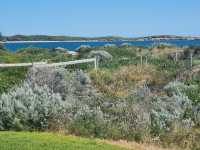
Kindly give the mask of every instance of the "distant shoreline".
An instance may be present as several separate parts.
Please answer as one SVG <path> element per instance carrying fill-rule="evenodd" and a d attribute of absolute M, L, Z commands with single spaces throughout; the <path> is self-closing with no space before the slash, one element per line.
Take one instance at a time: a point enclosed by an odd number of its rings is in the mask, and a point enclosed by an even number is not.
<path fill-rule="evenodd" d="M 104 42 L 109 43 L 121 41 L 122 42 L 129 42 L 148 41 L 161 41 L 178 40 L 200 40 L 200 36 L 185 36 L 167 35 L 158 35 L 142 37 L 138 37 L 132 38 L 116 36 L 100 37 L 89 38 L 85 37 L 79 37 L 61 36 L 57 36 L 39 35 L 32 35 L 28 36 L 24 35 L 16 35 L 14 36 L 10 36 L 4 37 L 5 41 L 3 43 L 44 43 L 54 43 L 59 42 L 72 43 L 81 42 L 79 43 L 96 42 Z"/>
<path fill-rule="evenodd" d="M 88 41 L 84 40 L 81 40 L 77 41 L 9 41 L 3 42 L 1 42 L 6 44 L 7 42 L 8 44 L 11 43 L 52 43 L 59 42 L 57 43 L 62 42 L 68 43 L 77 42 L 84 42 L 82 43 L 86 42 L 84 43 L 89 42 L 107 42 L 105 41 L 91 40 L 86 40 Z"/>
<path fill-rule="evenodd" d="M 76 43 L 80 42 L 81 43 L 96 42 L 108 42 L 106 43 L 112 42 L 110 43 L 115 42 L 117 42 L 118 40 L 109 41 L 99 40 L 73 40 L 71 41 L 8 41 L 4 42 L 0 41 L 1 43 L 5 44 L 20 43 L 61 43 L 59 42 L 68 43 Z M 132 42 L 147 41 L 161 41 L 176 40 L 186 40 L 190 41 L 195 40 L 200 40 L 200 38 L 185 38 L 181 39 L 180 37 L 180 39 L 176 38 L 178 39 L 174 38 L 162 38 L 158 39 L 159 38 L 155 39 L 145 39 L 129 40 L 119 40 L 119 41 L 124 42 Z"/>

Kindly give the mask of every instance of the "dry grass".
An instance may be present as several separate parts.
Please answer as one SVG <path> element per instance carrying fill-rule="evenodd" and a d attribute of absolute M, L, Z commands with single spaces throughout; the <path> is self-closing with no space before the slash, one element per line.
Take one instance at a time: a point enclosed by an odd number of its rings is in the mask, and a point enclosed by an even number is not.
<path fill-rule="evenodd" d="M 120 147 L 125 148 L 132 150 L 176 150 L 174 149 L 167 149 L 159 147 L 154 145 L 146 144 L 141 144 L 134 142 L 128 142 L 123 140 L 117 141 L 109 141 L 105 140 L 102 142 L 106 142 L 104 143 L 115 145 Z"/>
<path fill-rule="evenodd" d="M 133 93 L 133 91 L 139 88 L 144 86 L 145 83 L 152 85 L 158 85 L 162 84 L 164 75 L 157 71 L 155 66 L 151 65 L 129 65 L 131 66 L 126 66 L 122 67 L 117 70 L 111 71 L 106 69 L 102 70 L 94 71 L 90 72 L 90 75 L 96 88 L 100 90 L 102 92 L 115 97 L 126 97 Z"/>
<path fill-rule="evenodd" d="M 152 55 L 156 57 L 167 56 L 169 54 L 177 52 L 182 52 L 183 50 L 183 49 L 175 47 L 166 47 L 162 48 L 154 47 L 151 51 Z"/>
<path fill-rule="evenodd" d="M 199 150 L 200 148 L 200 130 L 199 128 L 195 128 L 192 130 L 188 130 L 188 131 L 178 126 L 171 131 L 161 137 L 161 141 L 162 145 L 169 146 L 169 145 L 173 146 L 177 146 L 181 148 L 179 149 L 194 150 Z"/>

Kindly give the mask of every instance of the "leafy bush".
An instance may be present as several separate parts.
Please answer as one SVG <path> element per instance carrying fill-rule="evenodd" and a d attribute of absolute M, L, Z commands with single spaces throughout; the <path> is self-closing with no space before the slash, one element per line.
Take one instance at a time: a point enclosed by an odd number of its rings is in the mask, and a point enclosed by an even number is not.
<path fill-rule="evenodd" d="M 14 86 L 15 86 L 21 83 L 25 79 L 27 71 L 27 68 L 23 68 L 24 67 L 20 68 L 8 68 L 0 69 L 0 94 L 1 94 L 8 91 L 10 89 Z"/>
<path fill-rule="evenodd" d="M 29 47 L 27 48 L 21 49 L 17 51 L 16 55 L 17 55 L 20 62 L 34 62 L 47 60 L 51 62 L 56 62 L 65 61 L 73 59 L 73 56 L 68 55 L 67 51 L 65 52 L 56 50 L 40 48 Z"/>
<path fill-rule="evenodd" d="M 188 47 L 188 48 L 184 50 L 184 57 L 185 59 L 190 58 L 191 53 L 193 57 L 195 57 L 199 58 L 200 56 L 200 47 L 198 46 L 192 46 Z"/>

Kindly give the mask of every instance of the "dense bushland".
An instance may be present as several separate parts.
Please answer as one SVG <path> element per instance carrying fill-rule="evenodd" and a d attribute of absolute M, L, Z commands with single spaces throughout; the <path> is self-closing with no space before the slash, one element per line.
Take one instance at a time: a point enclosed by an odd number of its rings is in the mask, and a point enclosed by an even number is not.
<path fill-rule="evenodd" d="M 0 103 L 0 130 L 38 130 L 63 131 L 74 134 L 84 136 L 105 138 L 135 140 L 141 142 L 151 142 L 162 145 L 192 149 L 199 148 L 200 130 L 200 75 L 197 71 L 192 77 L 182 80 L 178 80 L 177 75 L 186 70 L 187 59 L 180 60 L 177 62 L 168 58 L 169 54 L 165 52 L 158 56 L 154 55 L 155 50 L 139 47 L 132 47 L 128 45 L 123 45 L 119 47 L 111 45 L 94 49 L 85 45 L 79 48 L 80 55 L 75 58 L 65 58 L 68 59 L 85 58 L 98 56 L 100 64 L 100 70 L 94 70 L 86 68 L 84 71 L 70 68 L 54 68 L 34 67 L 28 70 L 25 69 L 14 72 L 7 70 L 0 73 L 0 83 L 14 81 L 15 77 L 19 77 L 17 81 L 9 86 L 6 83 L 1 90 Z M 28 61 L 28 56 L 38 61 L 44 58 L 50 58 L 54 61 L 55 53 L 45 50 L 43 51 L 34 49 L 29 51 L 24 50 L 19 52 L 20 55 L 25 56 L 23 61 Z M 157 47 L 156 51 L 165 49 Z M 64 55 L 58 51 L 57 55 Z M 172 49 L 175 47 L 167 47 L 167 49 Z M 145 56 L 149 56 L 146 61 Z M 143 54 L 143 60 L 140 59 Z M 194 57 L 196 61 L 198 57 Z"/>
<path fill-rule="evenodd" d="M 118 139 L 134 139 L 138 141 L 143 141 L 147 138 L 157 136 L 161 138 L 166 136 L 171 130 L 183 128 L 186 132 L 190 132 L 194 127 L 198 127 L 200 123 L 200 116 L 199 105 L 194 105 L 187 95 L 187 91 L 195 90 L 196 86 L 188 86 L 178 82 L 170 83 L 163 88 L 167 95 L 163 96 L 155 96 L 147 86 L 141 87 L 126 98 L 117 98 L 107 97 L 101 93 L 99 93 L 92 87 L 90 78 L 84 73 L 82 71 L 72 72 L 63 69 L 41 68 L 32 68 L 29 72 L 26 81 L 19 86 L 15 87 L 8 92 L 1 95 L 0 100 L 0 113 L 1 117 L 0 124 L 1 130 L 61 130 L 78 135 L 109 138 Z"/>

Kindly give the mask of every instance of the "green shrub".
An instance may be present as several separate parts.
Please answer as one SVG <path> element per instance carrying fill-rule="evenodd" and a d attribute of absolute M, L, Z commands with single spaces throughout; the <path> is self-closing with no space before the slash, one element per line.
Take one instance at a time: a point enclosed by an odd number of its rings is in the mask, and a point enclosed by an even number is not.
<path fill-rule="evenodd" d="M 3 44 L 3 43 L 0 42 L 0 50 L 5 50 L 5 48 Z"/>
<path fill-rule="evenodd" d="M 6 68 L 4 69 L 0 69 L 0 94 L 7 91 L 11 88 L 21 83 L 25 79 L 27 71 L 27 68 Z"/>
<path fill-rule="evenodd" d="M 80 135 L 96 137 L 105 137 L 106 126 L 106 122 L 104 118 L 104 115 L 100 108 L 89 108 L 88 105 L 84 105 L 86 106 L 82 106 L 76 113 L 73 120 L 71 125 L 70 126 L 70 130 L 73 134 Z"/>
<path fill-rule="evenodd" d="M 199 88 L 198 85 L 185 85 L 184 83 L 178 82 L 170 82 L 169 84 L 164 87 L 164 89 L 168 94 L 169 95 L 174 95 L 172 94 L 179 95 L 177 94 L 181 93 L 185 95 L 189 97 L 188 98 L 192 100 L 194 104 L 198 103 L 198 102 L 200 98 L 199 92 Z"/>

